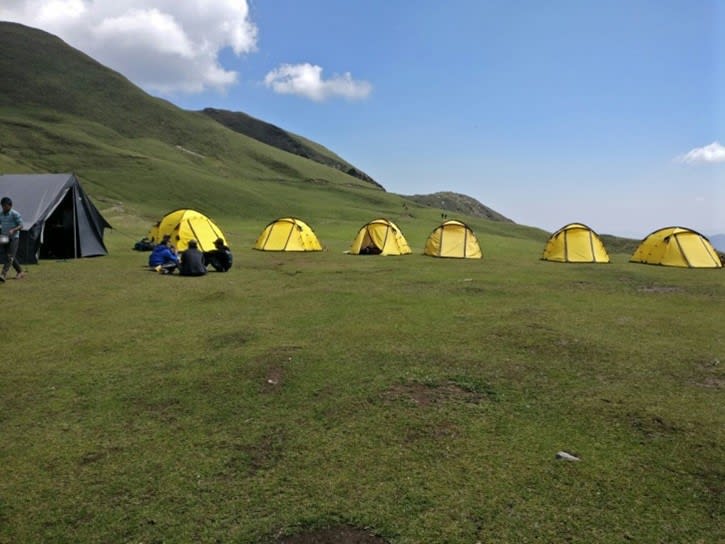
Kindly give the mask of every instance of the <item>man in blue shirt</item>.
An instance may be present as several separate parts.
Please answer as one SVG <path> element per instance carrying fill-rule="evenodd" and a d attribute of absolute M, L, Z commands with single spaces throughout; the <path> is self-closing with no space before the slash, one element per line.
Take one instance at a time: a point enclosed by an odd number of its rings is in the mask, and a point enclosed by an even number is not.
<path fill-rule="evenodd" d="M 0 212 L 0 235 L 8 237 L 8 241 L 0 244 L 6 256 L 6 261 L 0 274 L 0 283 L 4 283 L 8 272 L 11 266 L 16 270 L 16 279 L 20 279 L 24 277 L 24 273 L 16 258 L 17 251 L 19 246 L 20 232 L 23 226 L 22 216 L 16 211 L 12 209 L 12 200 L 6 196 L 0 199 L 0 205 L 2 209 Z"/>
<path fill-rule="evenodd" d="M 149 266 L 158 272 L 164 274 L 172 274 L 179 264 L 179 260 L 177 255 L 169 246 L 170 236 L 165 235 L 160 243 L 154 247 L 150 256 L 149 257 Z"/>

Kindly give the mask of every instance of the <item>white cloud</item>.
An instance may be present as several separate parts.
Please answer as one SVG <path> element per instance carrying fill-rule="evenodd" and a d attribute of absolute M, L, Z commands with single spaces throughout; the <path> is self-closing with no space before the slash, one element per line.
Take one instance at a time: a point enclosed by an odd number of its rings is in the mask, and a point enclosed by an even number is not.
<path fill-rule="evenodd" d="M 712 163 L 725 162 L 725 147 L 717 141 L 703 147 L 693 149 L 681 157 L 679 158 L 680 162 L 689 163 Z"/>
<path fill-rule="evenodd" d="M 86 7 L 82 0 L 50 0 L 38 5 L 36 15 L 37 20 L 44 25 L 52 25 L 61 22 L 65 19 L 73 20 L 83 16 L 86 11 Z"/>
<path fill-rule="evenodd" d="M 358 100 L 367 98 L 372 90 L 371 84 L 365 81 L 355 81 L 349 72 L 342 75 L 335 75 L 331 78 L 326 80 L 322 78 L 322 67 L 306 63 L 296 65 L 284 64 L 267 74 L 264 81 L 266 86 L 273 89 L 277 93 L 299 95 L 315 101 L 323 101 L 332 97 L 341 97 L 351 100 Z"/>
<path fill-rule="evenodd" d="M 120 16 L 105 19 L 91 31 L 98 42 L 107 43 L 112 42 L 119 43 L 124 50 L 136 47 L 140 49 L 156 51 L 162 54 L 175 55 L 188 59 L 192 59 L 194 55 L 194 46 L 183 30 L 173 17 L 154 8 L 147 10 L 140 10 L 134 9 Z"/>
<path fill-rule="evenodd" d="M 212 88 L 223 91 L 237 80 L 238 73 L 224 69 L 219 63 L 218 53 L 229 46 L 237 56 L 255 51 L 258 31 L 249 16 L 248 0 L 2 0 L 0 19 L 18 22 L 50 32 L 104 64 L 120 72 L 137 84 L 149 90 L 163 93 L 186 92 L 199 92 Z"/>

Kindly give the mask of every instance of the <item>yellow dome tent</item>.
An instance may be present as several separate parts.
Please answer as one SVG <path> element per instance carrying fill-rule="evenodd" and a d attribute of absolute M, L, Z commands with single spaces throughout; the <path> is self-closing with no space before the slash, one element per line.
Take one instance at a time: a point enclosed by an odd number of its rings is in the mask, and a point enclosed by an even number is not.
<path fill-rule="evenodd" d="M 373 220 L 361 227 L 352 243 L 348 253 L 355 254 L 365 254 L 398 255 L 410 254 L 411 250 L 405 238 L 400 230 L 393 222 L 382 218 Z"/>
<path fill-rule="evenodd" d="M 321 251 L 322 247 L 318 239 L 312 229 L 303 221 L 299 219 L 290 217 L 284 217 L 271 222 L 267 225 L 258 238 L 253 249 L 268 251 Z"/>
<path fill-rule="evenodd" d="M 180 251 L 186 250 L 190 240 L 196 240 L 201 251 L 209 251 L 214 250 L 214 241 L 219 238 L 223 239 L 228 246 L 226 239 L 220 228 L 210 219 L 200 212 L 190 209 L 178 209 L 167 214 L 151 228 L 148 237 L 152 243 L 157 244 L 162 240 L 163 236 L 167 235 L 171 237 L 170 244 Z"/>
<path fill-rule="evenodd" d="M 482 258 L 482 253 L 477 239 L 472 230 L 463 222 L 456 220 L 448 220 L 437 227 L 429 236 L 423 253 L 430 256 L 440 257 L 478 259 Z"/>
<path fill-rule="evenodd" d="M 544 260 L 569 263 L 609 263 L 609 257 L 603 243 L 597 234 L 589 227 L 580 223 L 571 223 L 563 227 L 551 235 L 546 244 L 542 258 Z"/>
<path fill-rule="evenodd" d="M 642 241 L 631 257 L 630 262 L 678 267 L 701 268 L 721 268 L 722 264 L 717 253 L 706 237 L 690 229 L 682 227 L 666 227 L 653 232 Z"/>

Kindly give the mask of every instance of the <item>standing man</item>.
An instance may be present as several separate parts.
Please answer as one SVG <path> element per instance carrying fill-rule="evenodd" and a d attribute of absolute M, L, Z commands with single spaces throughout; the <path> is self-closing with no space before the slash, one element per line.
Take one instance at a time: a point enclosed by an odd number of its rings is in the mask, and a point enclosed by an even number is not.
<path fill-rule="evenodd" d="M 23 226 L 22 216 L 16 210 L 12 209 L 12 200 L 6 196 L 0 199 L 0 205 L 2 209 L 0 213 L 0 234 L 7 236 L 9 239 L 7 243 L 2 244 L 7 260 L 2 269 L 0 276 L 0 282 L 4 283 L 8 272 L 11 266 L 16 270 L 16 279 L 20 279 L 24 277 L 24 273 L 20 265 L 16 259 L 16 255 L 19 245 L 20 231 Z"/>

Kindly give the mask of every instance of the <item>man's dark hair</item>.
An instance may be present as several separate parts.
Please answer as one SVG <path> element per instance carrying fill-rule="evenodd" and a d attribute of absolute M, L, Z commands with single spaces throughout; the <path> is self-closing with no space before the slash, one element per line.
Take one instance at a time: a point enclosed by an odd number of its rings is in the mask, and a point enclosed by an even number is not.
<path fill-rule="evenodd" d="M 188 246 L 190 248 L 197 248 L 197 244 L 196 240 L 192 240 L 194 239 L 190 240 L 189 239 Z"/>
<path fill-rule="evenodd" d="M 5 196 L 7 197 L 2 197 L 2 199 L 0 199 L 0 205 L 11 205 L 12 207 L 12 201 L 9 197 Z"/>

